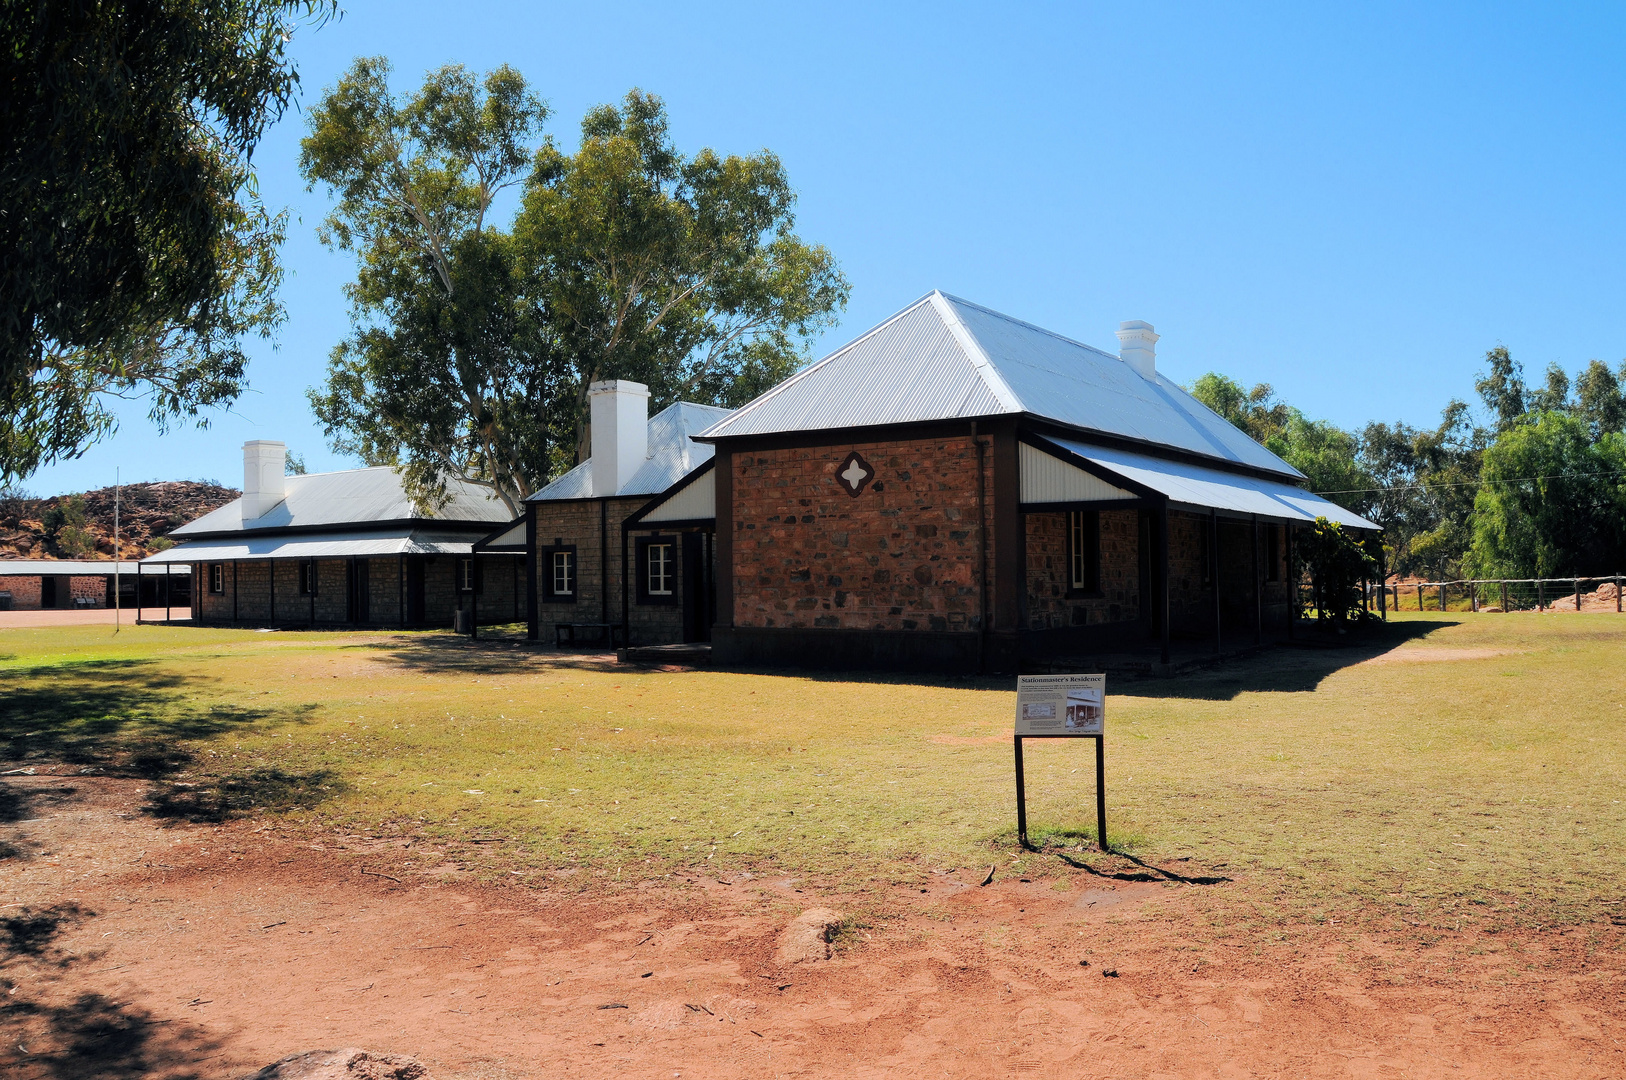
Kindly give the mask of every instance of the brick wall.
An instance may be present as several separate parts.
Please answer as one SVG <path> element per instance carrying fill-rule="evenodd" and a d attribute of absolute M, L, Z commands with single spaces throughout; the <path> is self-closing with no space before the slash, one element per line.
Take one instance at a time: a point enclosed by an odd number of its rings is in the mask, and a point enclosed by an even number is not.
<path fill-rule="evenodd" d="M 575 602 L 552 602 L 542 593 L 548 568 L 544 565 L 534 586 L 538 594 L 539 640 L 554 642 L 557 624 L 622 622 L 622 561 L 619 549 L 621 522 L 649 502 L 649 496 L 609 500 L 603 512 L 609 529 L 608 546 L 601 547 L 601 508 L 598 500 L 548 502 L 535 505 L 537 547 L 575 546 L 577 585 Z M 638 604 L 634 591 L 627 591 L 627 615 L 634 644 L 657 644 L 681 641 L 681 608 Z M 641 530 L 627 535 L 627 567 L 634 565 L 636 538 L 651 533 Z M 609 553 L 609 567 L 601 567 L 604 549 Z"/>
<path fill-rule="evenodd" d="M 966 631 L 979 629 L 976 450 L 967 436 L 733 453 L 733 624 L 740 628 Z M 849 495 L 834 474 L 854 449 L 875 469 L 875 477 L 856 498 Z M 991 454 L 985 468 L 989 525 L 994 520 Z M 988 529 L 986 576 L 994 563 L 993 528 Z"/>
<path fill-rule="evenodd" d="M 70 600 L 61 606 L 78 607 L 78 600 L 94 601 L 84 606 L 101 608 L 106 606 L 108 591 L 108 579 L 100 576 L 75 576 L 68 579 Z M 59 604 L 62 604 L 60 587 L 59 583 Z"/>
<path fill-rule="evenodd" d="M 41 605 L 41 578 L 36 575 L 0 575 L 0 592 L 8 592 L 11 596 L 11 610 L 38 610 Z"/>
<path fill-rule="evenodd" d="M 1137 621 L 1140 617 L 1140 514 L 1132 509 L 1100 512 L 1100 596 L 1069 597 L 1070 573 L 1068 562 L 1068 514 L 1061 512 L 1024 514 L 1027 558 L 1027 606 L 1028 628 L 1038 630 Z"/>

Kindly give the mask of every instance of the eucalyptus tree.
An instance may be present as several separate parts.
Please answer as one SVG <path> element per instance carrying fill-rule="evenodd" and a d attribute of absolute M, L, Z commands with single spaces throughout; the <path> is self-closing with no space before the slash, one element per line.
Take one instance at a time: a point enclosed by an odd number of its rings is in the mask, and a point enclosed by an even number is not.
<path fill-rule="evenodd" d="M 563 348 L 563 385 L 553 418 L 564 466 L 587 453 L 588 386 L 601 378 L 631 378 L 649 384 L 655 409 L 680 399 L 730 406 L 741 404 L 781 381 L 806 361 L 811 340 L 843 310 L 851 289 L 830 251 L 795 234 L 795 195 L 781 160 L 767 149 L 748 156 L 723 156 L 707 148 L 687 158 L 672 144 L 666 110 L 659 97 L 634 89 L 617 106 L 601 105 L 585 115 L 578 151 L 568 156 L 549 144 L 539 151 L 516 227 Z"/>
<path fill-rule="evenodd" d="M 76 455 L 115 428 L 109 397 L 146 397 L 151 419 L 160 425 L 233 400 L 245 384 L 244 338 L 270 335 L 284 314 L 275 296 L 280 274 L 276 253 L 286 220 L 260 203 L 250 160 L 255 146 L 292 99 L 299 82 L 286 50 L 297 23 L 327 19 L 336 10 L 331 0 L 55 0 L 0 4 L 0 252 L 0 482 L 26 475 L 55 458 Z"/>
<path fill-rule="evenodd" d="M 309 396 L 333 446 L 372 464 L 399 465 L 410 493 L 428 506 L 444 503 L 448 476 L 487 488 L 514 510 L 548 473 L 546 410 L 555 349 L 546 313 L 538 308 L 512 235 L 489 221 L 501 192 L 524 183 L 548 108 L 516 70 L 503 65 L 479 80 L 460 65 L 442 66 L 410 97 L 397 97 L 389 88 L 390 63 L 382 58 L 359 59 L 312 112 L 299 163 L 309 184 L 325 183 L 338 198 L 318 233 L 324 244 L 358 253 L 358 276 L 346 289 L 356 327 L 332 353 L 326 385 Z"/>
<path fill-rule="evenodd" d="M 672 146 L 661 101 L 634 90 L 620 107 L 603 106 L 588 113 L 577 152 L 567 155 L 539 134 L 548 110 L 510 67 L 493 71 L 480 86 L 460 66 L 442 68 L 407 100 L 390 94 L 387 61 L 361 59 L 313 112 L 301 160 L 306 179 L 332 187 L 338 202 L 322 228 L 323 242 L 359 254 L 358 279 L 348 287 L 356 329 L 332 354 L 326 385 L 310 397 L 334 447 L 370 462 L 400 465 L 412 493 L 428 502 L 444 496 L 443 476 L 488 486 L 511 506 L 587 454 L 587 386 L 603 378 L 632 378 L 650 385 L 657 409 L 680 398 L 718 404 L 739 404 L 781 380 L 806 359 L 808 343 L 844 305 L 849 288 L 827 249 L 805 243 L 792 232 L 794 196 L 780 161 L 766 151 L 745 159 L 702 151 L 690 160 Z M 517 219 L 507 231 L 490 220 L 498 193 L 519 186 Z"/>

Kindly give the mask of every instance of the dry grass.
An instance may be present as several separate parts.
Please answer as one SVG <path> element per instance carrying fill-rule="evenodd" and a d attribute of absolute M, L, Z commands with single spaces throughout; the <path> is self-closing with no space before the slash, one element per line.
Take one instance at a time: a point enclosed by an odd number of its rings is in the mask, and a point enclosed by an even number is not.
<path fill-rule="evenodd" d="M 1062 871 L 1093 824 L 1092 757 L 1087 744 L 1028 744 L 1031 830 L 1048 854 L 1019 855 L 1013 840 L 1010 681 L 842 679 L 801 675 L 638 671 L 495 643 L 475 647 L 441 634 L 296 634 L 153 627 L 76 627 L 0 632 L 0 739 L 10 739 L 9 759 L 62 758 L 166 778 L 164 812 L 219 815 L 255 807 L 315 826 L 411 831 L 447 841 L 504 840 L 480 847 L 488 867 L 575 867 L 628 880 L 685 867 L 778 869 L 848 880 L 907 880 L 932 868 L 1001 862 L 1035 873 Z M 1428 918 L 1582 921 L 1617 911 L 1626 854 L 1626 677 L 1620 669 L 1626 618 L 1401 615 L 1381 644 L 1347 650 L 1281 650 L 1189 679 L 1109 686 L 1108 794 L 1115 839 L 1147 862 L 1175 872 L 1250 881 L 1234 902 L 1330 919 L 1375 906 Z"/>

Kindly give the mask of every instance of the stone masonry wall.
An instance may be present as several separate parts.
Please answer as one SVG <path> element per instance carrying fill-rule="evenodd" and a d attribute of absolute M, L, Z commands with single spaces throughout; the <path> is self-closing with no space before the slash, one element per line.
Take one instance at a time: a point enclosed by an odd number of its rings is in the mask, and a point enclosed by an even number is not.
<path fill-rule="evenodd" d="M 1068 515 L 1064 512 L 1025 514 L 1028 626 L 1034 630 L 1137 621 L 1140 616 L 1140 516 L 1134 509 L 1100 512 L 1100 595 L 1069 597 L 1070 577 L 1067 555 Z"/>
<path fill-rule="evenodd" d="M 604 623 L 606 591 L 609 623 L 620 624 L 622 608 L 622 573 L 618 545 L 622 522 L 649 500 L 645 497 L 609 500 L 605 515 L 609 531 L 607 550 L 600 547 L 600 503 L 594 500 L 540 503 L 536 505 L 537 524 L 536 533 L 538 547 L 575 546 L 577 582 L 575 602 L 550 602 L 542 592 L 548 569 L 544 566 L 532 586 L 538 591 L 539 638 L 548 643 L 555 641 L 555 626 L 565 623 Z M 636 625 L 639 609 L 635 597 L 629 594 L 629 616 Z M 610 566 L 601 568 L 601 551 L 608 551 Z M 633 540 L 629 535 L 629 566 Z"/>
<path fill-rule="evenodd" d="M 11 595 L 11 610 L 38 610 L 41 605 L 41 578 L 36 575 L 0 576 L 0 592 L 6 592 Z"/>
<path fill-rule="evenodd" d="M 734 531 L 733 539 L 734 623 L 737 627 L 957 631 L 978 630 L 976 449 L 968 436 L 743 452 L 733 455 Z M 850 451 L 857 451 L 876 472 L 857 498 L 850 496 L 835 475 Z M 994 519 L 991 453 L 985 463 L 988 524 Z M 988 528 L 986 576 L 991 579 L 994 533 Z"/>

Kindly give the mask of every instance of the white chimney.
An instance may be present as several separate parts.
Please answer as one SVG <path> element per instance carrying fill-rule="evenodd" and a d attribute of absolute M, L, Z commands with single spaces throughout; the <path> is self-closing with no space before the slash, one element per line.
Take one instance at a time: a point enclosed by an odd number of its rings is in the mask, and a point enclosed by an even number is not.
<path fill-rule="evenodd" d="M 592 492 L 595 497 L 615 495 L 642 465 L 646 459 L 648 448 L 648 402 L 650 395 L 647 385 L 625 380 L 612 380 L 592 383 L 589 388 L 590 400 L 590 451 Z"/>
<path fill-rule="evenodd" d="M 1149 323 L 1139 320 L 1123 321 L 1116 335 L 1120 342 L 1120 358 L 1144 378 L 1151 380 L 1155 378 L 1155 345 L 1159 338 Z"/>
<path fill-rule="evenodd" d="M 285 499 L 284 475 L 287 445 L 281 441 L 255 440 L 243 444 L 244 462 L 244 477 L 242 505 L 242 518 L 246 522 L 259 518 Z"/>

